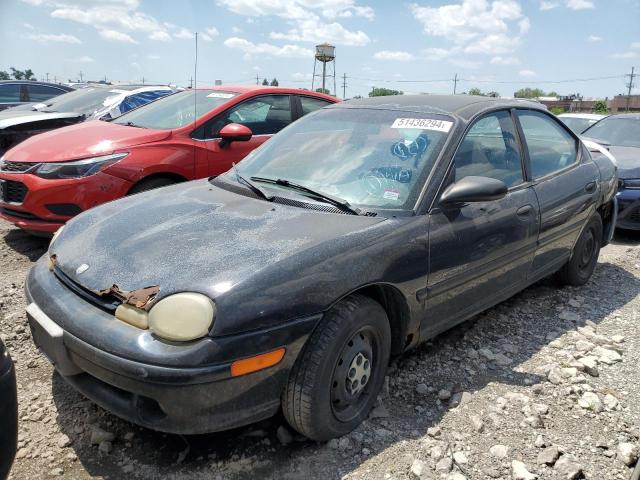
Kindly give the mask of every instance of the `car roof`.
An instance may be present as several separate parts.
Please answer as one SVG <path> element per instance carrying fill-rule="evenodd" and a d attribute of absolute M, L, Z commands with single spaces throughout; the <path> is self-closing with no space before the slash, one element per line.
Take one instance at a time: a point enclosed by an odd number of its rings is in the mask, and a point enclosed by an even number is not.
<path fill-rule="evenodd" d="M 14 84 L 37 85 L 41 85 L 55 87 L 65 90 L 71 91 L 73 88 L 66 85 L 57 83 L 45 82 L 34 80 L 20 80 L 12 79 L 10 80 L 0 80 L 0 84 Z"/>
<path fill-rule="evenodd" d="M 299 88 L 267 86 L 259 85 L 237 85 L 231 84 L 229 85 L 203 86 L 198 86 L 197 89 L 208 90 L 218 90 L 240 94 L 253 93 L 251 92 L 265 93 L 307 95 L 325 99 L 334 102 L 340 101 L 336 97 L 318 92 Z"/>
<path fill-rule="evenodd" d="M 612 115 L 611 115 L 607 118 L 624 118 L 631 119 L 640 120 L 640 112 L 630 112 L 628 113 L 620 113 Z"/>
<path fill-rule="evenodd" d="M 538 102 L 520 99 L 507 99 L 468 95 L 406 95 L 384 96 L 350 100 L 330 108 L 371 108 L 391 110 L 402 110 L 420 113 L 435 113 L 455 115 L 467 120 L 483 111 L 498 108 L 521 107 L 547 111 L 546 107 Z"/>
<path fill-rule="evenodd" d="M 607 115 L 600 114 L 586 113 L 563 113 L 558 115 L 559 118 L 576 118 L 581 119 L 598 120 L 606 117 Z"/>

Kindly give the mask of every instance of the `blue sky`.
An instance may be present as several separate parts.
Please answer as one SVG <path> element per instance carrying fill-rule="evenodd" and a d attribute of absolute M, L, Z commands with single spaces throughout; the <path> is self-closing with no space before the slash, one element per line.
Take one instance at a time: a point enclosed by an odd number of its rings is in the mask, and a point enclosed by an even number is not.
<path fill-rule="evenodd" d="M 580 93 L 585 96 L 612 96 L 623 92 L 632 66 L 640 67 L 640 0 L 418 0 L 406 2 L 393 0 L 183 0 L 0 0 L 0 69 L 32 67 L 39 79 L 49 72 L 49 79 L 76 80 L 81 70 L 85 79 L 124 81 L 188 84 L 193 72 L 194 47 L 193 32 L 199 32 L 199 85 L 219 79 L 226 83 L 252 83 L 258 77 L 277 78 L 282 85 L 310 88 L 314 45 L 326 41 L 336 44 L 336 68 L 338 76 L 347 75 L 347 96 L 366 95 L 373 85 L 403 90 L 408 93 L 452 93 L 454 74 L 460 78 L 458 92 L 474 87 L 508 96 L 522 86 L 538 87 L 563 94 Z M 572 80 L 565 83 L 544 83 L 561 80 Z M 575 80 L 614 77 L 588 81 Z M 343 92 L 338 78 L 339 96 Z"/>

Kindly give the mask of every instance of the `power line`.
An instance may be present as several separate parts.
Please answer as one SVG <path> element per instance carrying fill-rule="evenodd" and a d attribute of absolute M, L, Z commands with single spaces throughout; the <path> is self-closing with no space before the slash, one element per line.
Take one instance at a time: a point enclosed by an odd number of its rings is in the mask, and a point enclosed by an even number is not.
<path fill-rule="evenodd" d="M 458 81 L 463 81 L 473 83 L 484 83 L 507 84 L 556 84 L 580 82 L 596 81 L 609 79 L 622 78 L 629 75 L 614 75 L 610 76 L 572 79 L 558 80 L 500 80 L 458 79 Z"/>

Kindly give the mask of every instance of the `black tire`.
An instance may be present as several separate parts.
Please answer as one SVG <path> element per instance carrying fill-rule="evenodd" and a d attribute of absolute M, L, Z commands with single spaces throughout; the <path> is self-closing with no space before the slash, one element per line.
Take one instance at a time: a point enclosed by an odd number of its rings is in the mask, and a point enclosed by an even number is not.
<path fill-rule="evenodd" d="M 347 434 L 355 428 L 367 417 L 382 387 L 389 362 L 391 338 L 390 327 L 386 313 L 380 304 L 370 298 L 356 294 L 341 301 L 326 314 L 307 341 L 293 367 L 282 396 L 282 406 L 285 417 L 291 426 L 300 433 L 313 440 L 324 441 Z"/>
<path fill-rule="evenodd" d="M 166 186 L 171 185 L 178 182 L 174 179 L 166 177 L 153 177 L 142 180 L 136 184 L 129 190 L 128 195 L 131 195 Z"/>
<path fill-rule="evenodd" d="M 603 227 L 602 221 L 599 214 L 595 214 L 584 229 L 575 245 L 570 259 L 560 270 L 557 275 L 560 282 L 567 285 L 577 286 L 581 286 L 587 283 L 591 276 L 596 266 L 602 241 Z"/>

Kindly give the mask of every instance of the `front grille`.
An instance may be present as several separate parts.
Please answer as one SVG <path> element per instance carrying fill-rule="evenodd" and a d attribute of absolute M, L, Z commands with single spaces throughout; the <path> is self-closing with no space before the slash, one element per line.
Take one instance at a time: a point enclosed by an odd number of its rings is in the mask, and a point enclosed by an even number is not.
<path fill-rule="evenodd" d="M 635 208 L 635 209 L 631 211 L 631 213 L 627 215 L 626 219 L 632 222 L 636 223 L 640 223 L 640 208 Z"/>
<path fill-rule="evenodd" d="M 0 172 L 23 173 L 29 171 L 40 164 L 29 162 L 19 162 L 5 161 L 0 164 Z"/>
<path fill-rule="evenodd" d="M 2 185 L 3 191 L 1 197 L 5 202 L 10 203 L 22 203 L 24 200 L 28 191 L 26 185 L 21 182 L 9 180 L 5 180 Z"/>

